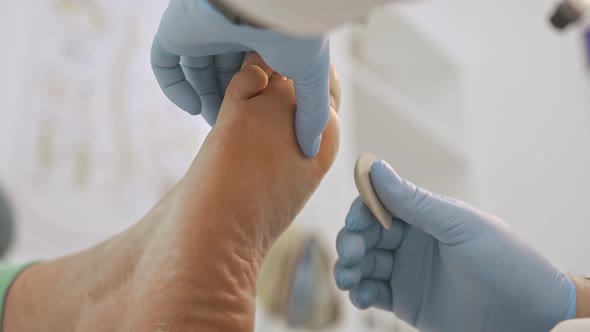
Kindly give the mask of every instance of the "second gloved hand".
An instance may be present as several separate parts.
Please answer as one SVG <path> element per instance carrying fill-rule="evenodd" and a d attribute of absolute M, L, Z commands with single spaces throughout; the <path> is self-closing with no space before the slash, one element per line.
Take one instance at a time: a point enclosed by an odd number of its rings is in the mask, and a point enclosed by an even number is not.
<path fill-rule="evenodd" d="M 337 247 L 339 259 L 335 267 L 336 282 L 341 289 L 350 290 L 351 301 L 359 308 L 375 307 L 394 312 L 399 317 L 422 331 L 465 332 L 510 332 L 549 331 L 560 321 L 575 317 L 576 289 L 571 279 L 553 265 L 512 231 L 509 226 L 498 219 L 460 202 L 428 192 L 400 178 L 389 165 L 381 161 L 374 164 L 371 171 L 371 179 L 379 198 L 395 217 L 391 229 L 385 230 L 377 221 L 360 198 L 355 201 L 346 219 L 346 227 L 338 234 Z"/>
<path fill-rule="evenodd" d="M 160 85 L 167 97 L 184 110 L 193 115 L 201 114 L 212 126 L 215 122 L 227 87 L 232 77 L 240 68 L 243 61 L 245 52 L 256 51 L 273 70 L 293 80 L 295 85 L 297 100 L 297 108 L 295 126 L 298 142 L 304 154 L 309 157 L 315 156 L 319 149 L 322 133 L 328 121 L 330 112 L 329 85 L 330 55 L 329 40 L 327 36 L 299 38 L 274 31 L 256 28 L 245 25 L 237 25 L 230 22 L 205 0 L 171 0 L 161 22 L 153 43 L 151 56 L 153 69 Z"/>

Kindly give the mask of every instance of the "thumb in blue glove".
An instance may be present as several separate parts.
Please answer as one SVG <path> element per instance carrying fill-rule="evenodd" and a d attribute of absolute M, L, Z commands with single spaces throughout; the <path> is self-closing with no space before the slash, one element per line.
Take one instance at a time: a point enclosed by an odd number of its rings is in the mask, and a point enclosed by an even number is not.
<path fill-rule="evenodd" d="M 240 69 L 245 53 L 252 51 L 258 52 L 266 63 L 276 71 L 294 81 L 297 99 L 297 108 L 295 126 L 297 138 L 303 153 L 309 157 L 314 157 L 318 152 L 321 141 L 321 135 L 327 124 L 330 112 L 329 82 L 330 62 L 329 39 L 327 35 L 304 38 L 295 37 L 276 31 L 261 29 L 245 25 L 236 25 L 229 21 L 205 0 L 171 0 L 161 22 L 153 43 L 151 55 L 152 67 L 159 83 L 166 96 L 178 106 L 192 115 L 202 114 L 210 125 L 215 123 L 227 87 L 233 75 Z"/>
<path fill-rule="evenodd" d="M 576 289 L 572 280 L 553 265 L 512 231 L 508 225 L 496 218 L 458 201 L 426 191 L 399 177 L 388 164 L 380 160 L 372 166 L 371 179 L 379 198 L 394 217 L 392 228 L 384 230 L 359 197 L 353 204 L 337 240 L 338 260 L 335 267 L 335 280 L 341 289 L 350 291 L 350 298 L 354 305 L 360 308 L 376 307 L 393 312 L 399 317 L 422 331 L 464 332 L 483 331 L 548 331 L 561 321 L 575 317 Z"/>

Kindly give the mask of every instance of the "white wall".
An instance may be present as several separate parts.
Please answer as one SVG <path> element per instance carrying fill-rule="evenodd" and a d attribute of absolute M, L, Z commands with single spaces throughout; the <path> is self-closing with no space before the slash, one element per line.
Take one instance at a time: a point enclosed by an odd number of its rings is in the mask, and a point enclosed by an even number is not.
<path fill-rule="evenodd" d="M 0 40 L 3 40 L 2 52 L 0 52 L 0 64 L 2 64 L 2 75 L 0 78 L 0 183 L 5 183 L 11 179 L 8 174 L 10 151 L 13 146 L 12 142 L 13 132 L 12 120 L 14 119 L 13 112 L 18 112 L 17 103 L 18 103 L 17 92 L 20 87 L 19 66 L 23 65 L 19 60 L 22 50 L 22 38 L 23 32 L 21 19 L 23 16 L 21 2 L 7 1 L 3 1 L 0 5 Z"/>
<path fill-rule="evenodd" d="M 4 70 L 0 78 L 0 183 L 8 189 L 14 203 L 17 216 L 17 239 L 8 259 L 16 261 L 55 257 L 90 246 L 125 228 L 139 219 L 184 172 L 192 160 L 199 144 L 208 128 L 200 118 L 190 117 L 176 108 L 164 97 L 153 76 L 149 63 L 150 43 L 165 4 L 157 0 L 145 3 L 140 13 L 132 0 L 103 3 L 101 10 L 88 10 L 89 1 L 79 8 L 76 3 L 46 1 L 38 4 L 30 2 L 1 2 L 0 7 L 0 36 L 4 42 L 0 57 Z M 48 125 L 52 128 L 52 160 L 51 167 L 41 166 L 39 148 L 44 136 L 39 132 Z M 86 179 L 80 182 L 76 179 L 75 165 L 88 165 Z M 56 14 L 55 6 L 65 5 L 68 9 Z M 83 162 L 76 161 L 80 155 L 85 158 Z"/>
<path fill-rule="evenodd" d="M 467 106 L 471 128 L 471 148 L 475 157 L 477 178 L 484 208 L 493 212 L 509 222 L 554 261 L 566 270 L 590 274 L 590 261 L 587 254 L 590 250 L 590 173 L 590 70 L 584 59 L 580 31 L 557 34 L 547 23 L 548 14 L 556 4 L 551 0 L 493 1 L 447 0 L 426 2 L 414 8 L 407 8 L 407 12 L 460 56 L 467 70 Z"/>

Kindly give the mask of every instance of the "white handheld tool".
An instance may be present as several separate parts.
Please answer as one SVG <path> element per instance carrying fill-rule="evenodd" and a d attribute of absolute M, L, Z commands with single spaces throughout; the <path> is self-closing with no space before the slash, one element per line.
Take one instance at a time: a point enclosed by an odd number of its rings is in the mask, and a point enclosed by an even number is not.
<path fill-rule="evenodd" d="M 373 187 L 370 175 L 371 167 L 377 159 L 373 154 L 363 153 L 358 158 L 355 166 L 354 175 L 355 183 L 358 191 L 365 204 L 380 223 L 387 229 L 391 228 L 392 220 L 392 216 L 391 214 L 380 201 Z"/>

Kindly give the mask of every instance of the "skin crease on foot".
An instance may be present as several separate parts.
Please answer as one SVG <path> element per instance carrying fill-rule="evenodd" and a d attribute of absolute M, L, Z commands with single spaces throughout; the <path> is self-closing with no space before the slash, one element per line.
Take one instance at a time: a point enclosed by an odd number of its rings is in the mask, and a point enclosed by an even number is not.
<path fill-rule="evenodd" d="M 290 224 L 316 189 L 334 161 L 339 146 L 339 126 L 335 109 L 340 101 L 339 89 L 333 87 L 333 107 L 329 123 L 324 133 L 320 152 L 315 159 L 306 158 L 300 151 L 294 131 L 295 97 L 293 82 L 275 73 L 263 63 L 258 55 L 253 54 L 245 61 L 243 69 L 231 81 L 218 120 L 183 179 L 142 219 L 126 231 L 90 249 L 67 257 L 33 266 L 19 276 L 9 291 L 2 332 L 53 331 L 150 331 L 167 332 L 178 331 L 231 332 L 254 331 L 256 281 L 263 260 L 271 245 Z"/>

